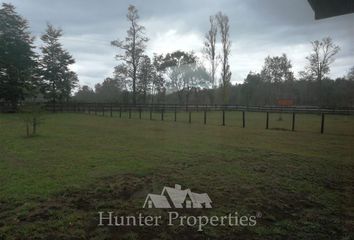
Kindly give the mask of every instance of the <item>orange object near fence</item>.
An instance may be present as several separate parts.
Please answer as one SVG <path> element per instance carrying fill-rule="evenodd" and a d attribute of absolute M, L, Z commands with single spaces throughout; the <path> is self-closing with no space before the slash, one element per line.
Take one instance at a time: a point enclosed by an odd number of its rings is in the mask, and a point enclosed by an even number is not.
<path fill-rule="evenodd" d="M 294 104 L 294 100 L 292 99 L 278 99 L 277 101 L 277 105 L 280 106 L 293 106 Z"/>

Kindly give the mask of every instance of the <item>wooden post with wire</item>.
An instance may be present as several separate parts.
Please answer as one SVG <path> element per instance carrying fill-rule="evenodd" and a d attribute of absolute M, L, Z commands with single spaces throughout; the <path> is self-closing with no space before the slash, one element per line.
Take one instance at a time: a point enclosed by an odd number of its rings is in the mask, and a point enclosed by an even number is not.
<path fill-rule="evenodd" d="M 244 129 L 245 127 L 245 111 L 242 111 L 242 113 L 243 125 L 242 125 Z"/>
<path fill-rule="evenodd" d="M 325 115 L 323 112 L 321 115 L 321 134 L 325 133 L 324 132 L 324 127 Z"/>

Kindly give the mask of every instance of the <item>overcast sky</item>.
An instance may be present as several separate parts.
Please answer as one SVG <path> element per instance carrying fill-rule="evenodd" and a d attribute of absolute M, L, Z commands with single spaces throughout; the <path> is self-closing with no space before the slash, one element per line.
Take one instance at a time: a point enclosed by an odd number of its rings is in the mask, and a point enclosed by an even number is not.
<path fill-rule="evenodd" d="M 146 52 L 151 56 L 155 53 L 164 53 L 180 50 L 200 52 L 203 46 L 203 38 L 209 26 L 208 17 L 220 10 L 229 16 L 232 47 L 230 62 L 232 73 L 232 82 L 242 82 L 249 71 L 260 71 L 265 57 L 279 55 L 285 52 L 292 62 L 295 74 L 303 69 L 306 62 L 305 58 L 311 49 L 310 41 L 329 36 L 342 48 L 332 67 L 330 76 L 334 78 L 344 76 L 350 67 L 354 65 L 354 14 L 347 15 L 315 21 L 313 12 L 307 0 L 204 0 L 138 0 L 134 1 L 112 0 L 62 0 L 58 1 L 40 0 L 9 0 L 4 2 L 9 2 L 16 6 L 18 12 L 29 21 L 31 30 L 37 38 L 36 45 L 40 46 L 39 36 L 44 33 L 47 22 L 63 29 L 64 33 L 62 40 L 63 46 L 76 58 L 76 64 L 71 67 L 78 73 L 81 85 L 85 84 L 91 86 L 112 75 L 113 68 L 117 63 L 114 57 L 118 50 L 110 45 L 110 41 L 124 38 L 129 25 L 126 19 L 126 13 L 129 4 L 133 4 L 139 9 L 140 23 L 145 26 L 147 35 L 150 39 Z"/>

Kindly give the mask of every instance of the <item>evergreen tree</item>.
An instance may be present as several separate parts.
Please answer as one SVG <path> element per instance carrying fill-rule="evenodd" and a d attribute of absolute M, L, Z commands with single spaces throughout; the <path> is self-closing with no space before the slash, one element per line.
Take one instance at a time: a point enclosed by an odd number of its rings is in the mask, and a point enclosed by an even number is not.
<path fill-rule="evenodd" d="M 33 44 L 34 38 L 30 36 L 30 32 L 28 30 L 28 25 L 27 21 L 17 14 L 14 5 L 3 3 L 0 12 L 0 99 L 11 102 L 11 103 L 15 108 L 17 106 L 18 102 L 34 94 L 37 85 L 35 75 L 36 71 L 36 57 L 33 50 L 34 48 Z"/>
<path fill-rule="evenodd" d="M 41 70 L 43 82 L 42 89 L 44 93 L 46 98 L 50 99 L 53 103 L 66 101 L 68 100 L 73 89 L 77 85 L 78 79 L 76 73 L 70 70 L 69 67 L 70 65 L 75 63 L 75 61 L 71 55 L 67 51 L 63 49 L 62 45 L 59 41 L 59 39 L 62 35 L 62 29 L 55 29 L 52 25 L 48 24 L 47 27 L 46 32 L 41 38 L 45 45 L 41 47 L 42 52 L 41 65 Z"/>

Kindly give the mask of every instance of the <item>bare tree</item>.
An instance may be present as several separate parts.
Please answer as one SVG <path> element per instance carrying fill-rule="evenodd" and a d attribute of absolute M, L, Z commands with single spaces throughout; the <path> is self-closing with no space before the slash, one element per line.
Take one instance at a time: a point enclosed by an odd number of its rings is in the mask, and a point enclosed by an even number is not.
<path fill-rule="evenodd" d="M 315 80 L 320 81 L 330 72 L 330 64 L 334 62 L 334 56 L 338 53 L 340 49 L 339 46 L 335 45 L 330 37 L 325 38 L 321 40 L 323 41 L 318 41 L 318 40 L 311 42 L 312 46 L 312 53 L 307 57 L 306 58 L 309 62 L 306 68 L 307 71 Z"/>
<path fill-rule="evenodd" d="M 216 88 L 216 84 L 215 75 L 218 63 L 217 60 L 216 51 L 216 47 L 217 27 L 217 22 L 216 24 L 215 16 L 210 16 L 209 20 L 210 22 L 210 28 L 208 32 L 206 33 L 205 38 L 203 51 L 205 56 L 209 62 L 210 64 L 210 77 L 212 84 L 212 88 L 214 89 Z"/>
<path fill-rule="evenodd" d="M 128 8 L 127 18 L 131 25 L 127 32 L 127 36 L 124 41 L 118 40 L 112 41 L 111 44 L 119 48 L 124 51 L 124 54 L 120 54 L 116 55 L 116 58 L 124 62 L 127 69 L 127 77 L 131 78 L 132 83 L 133 99 L 133 104 L 136 105 L 136 90 L 137 74 L 140 61 L 146 47 L 145 43 L 149 40 L 145 35 L 145 27 L 141 26 L 137 22 L 139 18 L 138 11 L 135 6 L 131 5 Z"/>
<path fill-rule="evenodd" d="M 229 62 L 229 58 L 231 49 L 231 42 L 229 36 L 229 18 L 221 12 L 219 12 L 216 16 L 218 23 L 219 28 L 221 37 L 222 49 L 221 64 L 222 62 L 221 81 L 223 100 L 225 104 L 228 102 L 227 90 L 230 85 L 231 79 L 231 74 Z"/>
<path fill-rule="evenodd" d="M 334 57 L 340 50 L 339 46 L 335 45 L 330 37 L 321 39 L 323 40 L 318 42 L 318 40 L 311 42 L 312 46 L 312 52 L 306 59 L 309 61 L 307 66 L 305 67 L 306 73 L 310 79 L 316 80 L 318 83 L 318 101 L 319 105 L 322 105 L 322 97 L 321 90 L 322 80 L 330 71 L 330 65 L 335 61 Z"/>
<path fill-rule="evenodd" d="M 352 66 L 348 72 L 346 78 L 347 80 L 354 81 L 354 66 Z"/>

